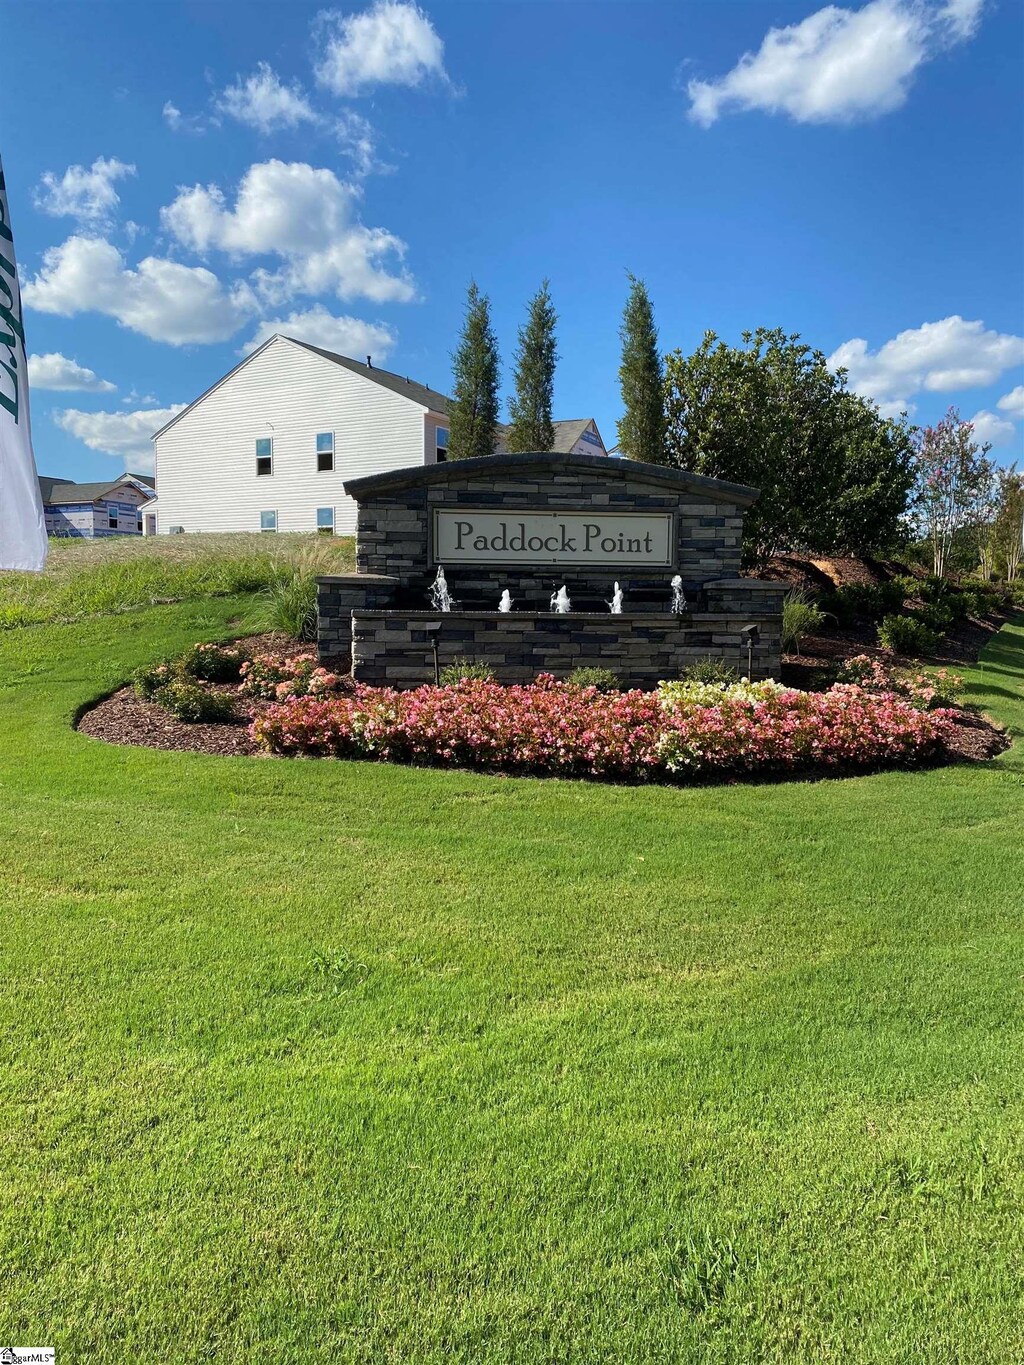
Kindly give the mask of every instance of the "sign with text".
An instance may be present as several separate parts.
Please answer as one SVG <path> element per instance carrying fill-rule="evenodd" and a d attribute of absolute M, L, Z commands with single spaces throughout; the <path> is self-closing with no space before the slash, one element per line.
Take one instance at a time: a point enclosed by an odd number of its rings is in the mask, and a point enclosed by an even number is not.
<path fill-rule="evenodd" d="M 656 513 L 605 511 L 522 510 L 517 511 L 438 508 L 434 510 L 433 557 L 437 564 L 528 564 L 669 567 L 674 563 L 674 515 L 670 512 Z"/>

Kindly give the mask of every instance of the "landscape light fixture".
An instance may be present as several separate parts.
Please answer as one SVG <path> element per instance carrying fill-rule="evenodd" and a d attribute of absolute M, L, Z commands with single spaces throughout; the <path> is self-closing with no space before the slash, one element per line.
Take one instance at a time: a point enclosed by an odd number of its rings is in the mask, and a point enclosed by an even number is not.
<path fill-rule="evenodd" d="M 753 666 L 753 650 L 755 642 L 760 639 L 760 627 L 755 623 L 741 628 L 739 632 L 741 639 L 745 641 L 747 646 L 748 664 L 747 674 L 748 678 L 752 678 Z"/>
<path fill-rule="evenodd" d="M 439 648 L 439 639 L 443 623 L 439 621 L 424 623 L 423 629 L 431 645 L 433 657 L 434 677 L 435 685 L 440 685 Z"/>

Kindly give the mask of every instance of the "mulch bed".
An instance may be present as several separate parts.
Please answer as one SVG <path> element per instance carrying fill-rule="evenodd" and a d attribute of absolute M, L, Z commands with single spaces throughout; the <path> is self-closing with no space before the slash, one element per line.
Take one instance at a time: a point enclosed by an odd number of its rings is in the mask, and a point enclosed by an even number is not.
<path fill-rule="evenodd" d="M 131 687 L 124 687 L 82 714 L 77 729 L 91 737 L 111 743 L 224 756 L 265 756 L 265 752 L 249 736 L 249 726 L 271 703 L 239 695 L 237 685 L 224 685 L 217 689 L 237 694 L 238 719 L 230 723 L 189 723 L 178 720 L 155 702 L 141 700 Z M 781 679 L 790 686 L 807 688 L 818 674 L 854 654 L 863 653 L 893 661 L 893 657 L 878 647 L 872 626 L 842 630 L 826 637 L 807 637 L 801 657 L 785 656 Z M 1010 741 L 1004 731 L 976 713 L 965 711 L 958 717 L 954 742 L 947 762 L 984 761 L 1007 749 Z M 943 642 L 942 655 L 928 662 L 951 666 L 972 662 L 1005 619 L 994 617 L 987 621 L 963 621 Z M 268 653 L 286 657 L 310 651 L 284 635 L 262 635 L 235 642 L 247 654 Z M 896 659 L 911 668 L 921 661 Z"/>
<path fill-rule="evenodd" d="M 79 721 L 78 729 L 91 737 L 111 743 L 179 751 L 201 752 L 228 756 L 256 754 L 262 752 L 249 735 L 248 727 L 260 708 L 265 709 L 268 704 L 244 699 L 244 710 L 240 704 L 238 721 L 230 723 L 189 723 L 178 720 L 157 703 L 140 699 L 131 687 L 121 689 L 84 714 Z M 218 690 L 238 690 L 224 686 Z"/>
<path fill-rule="evenodd" d="M 87 711 L 80 717 L 77 728 L 91 737 L 113 743 L 177 751 L 199 752 L 231 756 L 260 754 L 264 752 L 249 736 L 249 726 L 271 703 L 241 695 L 238 684 L 217 684 L 217 690 L 235 694 L 238 719 L 229 723 L 194 723 L 181 721 L 155 702 L 140 699 L 131 686 L 122 688 Z M 302 646 L 285 634 L 269 633 L 233 642 L 247 655 L 270 654 L 284 658 L 316 651 L 313 645 Z"/>

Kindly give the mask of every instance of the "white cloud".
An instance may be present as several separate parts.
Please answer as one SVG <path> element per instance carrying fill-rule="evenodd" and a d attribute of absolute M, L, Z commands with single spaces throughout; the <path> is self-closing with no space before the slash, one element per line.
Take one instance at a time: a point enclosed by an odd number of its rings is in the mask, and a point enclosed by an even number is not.
<path fill-rule="evenodd" d="M 67 317 L 93 311 L 112 317 L 125 327 L 155 340 L 177 345 L 224 340 L 232 335 L 256 310 L 256 301 L 248 285 L 236 284 L 228 290 L 208 268 L 186 266 L 164 258 L 146 257 L 134 268 L 128 267 L 120 251 L 104 238 L 73 236 L 60 245 L 46 250 L 39 273 L 24 284 L 24 302 L 38 311 Z"/>
<path fill-rule="evenodd" d="M 256 331 L 239 353 L 246 354 L 255 349 L 276 332 L 339 353 L 359 359 L 368 354 L 383 360 L 394 346 L 396 338 L 392 330 L 380 323 L 372 323 L 350 316 L 335 316 L 320 304 L 307 310 L 293 312 L 287 316 L 262 320 Z"/>
<path fill-rule="evenodd" d="M 1012 418 L 1024 421 L 1024 385 L 1018 385 L 1010 392 L 999 399 L 996 405 L 1000 410 L 1007 413 Z"/>
<path fill-rule="evenodd" d="M 827 360 L 831 369 L 847 368 L 851 388 L 874 399 L 886 415 L 894 415 L 904 409 L 912 411 L 911 397 L 918 392 L 951 392 L 995 383 L 1005 371 L 1024 362 L 1024 338 L 985 329 L 982 321 L 967 321 L 956 314 L 941 320 L 903 331 L 872 354 L 865 339 L 856 337 L 842 344 Z"/>
<path fill-rule="evenodd" d="M 240 77 L 216 98 L 215 109 L 267 135 L 281 129 L 293 130 L 300 126 L 334 138 L 343 152 L 352 159 L 357 176 L 367 176 L 370 172 L 390 169 L 377 161 L 377 132 L 368 120 L 350 109 L 333 114 L 320 113 L 312 105 L 299 84 L 285 85 L 267 62 L 260 62 L 255 73 L 244 80 Z"/>
<path fill-rule="evenodd" d="M 943 6 L 926 5 L 920 0 L 873 0 L 857 11 L 829 5 L 791 26 L 769 29 L 757 53 L 747 52 L 724 77 L 712 81 L 690 80 L 687 89 L 691 119 L 708 128 L 723 112 L 759 110 L 769 113 L 785 113 L 799 123 L 850 122 L 875 117 L 900 107 L 905 101 L 916 70 L 944 48 L 972 37 L 978 25 L 984 0 L 950 0 Z"/>
<path fill-rule="evenodd" d="M 114 185 L 118 180 L 136 174 L 135 166 L 113 158 L 98 157 L 88 169 L 80 165 L 70 165 L 59 179 L 54 172 L 45 172 L 33 195 L 33 201 L 36 207 L 53 216 L 71 216 L 83 223 L 99 225 L 110 221 L 121 200 Z"/>
<path fill-rule="evenodd" d="M 199 135 L 205 133 L 205 124 L 203 118 L 197 115 L 186 115 L 169 100 L 164 104 L 162 112 L 164 120 L 172 131 Z"/>
<path fill-rule="evenodd" d="M 373 172 L 387 172 L 395 168 L 378 160 L 377 152 L 378 134 L 372 124 L 359 114 L 349 110 L 344 111 L 329 123 L 341 149 L 353 162 L 356 175 L 364 177 Z"/>
<path fill-rule="evenodd" d="M 278 129 L 293 129 L 304 123 L 318 123 L 321 117 L 313 110 L 299 86 L 285 86 L 267 62 L 260 62 L 255 73 L 244 80 L 239 76 L 235 84 L 227 87 L 217 99 L 216 106 L 223 113 L 266 134 Z"/>
<path fill-rule="evenodd" d="M 970 419 L 974 427 L 973 438 L 980 443 L 988 443 L 994 447 L 1003 447 L 1011 444 L 1016 436 L 1016 427 L 1013 422 L 1002 418 L 989 410 L 981 410 Z"/>
<path fill-rule="evenodd" d="M 161 225 L 181 243 L 202 253 L 216 248 L 235 258 L 275 254 L 285 262 L 280 270 L 257 269 L 252 280 L 266 304 L 277 306 L 300 294 L 333 293 L 341 299 L 363 297 L 376 302 L 408 301 L 415 297 L 414 282 L 400 265 L 406 244 L 383 228 L 366 228 L 358 219 L 359 191 L 325 168 L 272 160 L 252 165 L 241 180 L 234 207 L 229 209 L 223 191 L 215 185 L 182 188 L 173 203 L 161 210 Z"/>
<path fill-rule="evenodd" d="M 977 29 L 986 0 L 948 0 L 940 9 L 938 16 L 940 23 L 947 25 L 952 41 L 964 40 L 973 36 Z"/>
<path fill-rule="evenodd" d="M 152 435 L 184 408 L 186 404 L 177 404 L 164 408 L 153 408 L 128 412 L 85 412 L 74 409 L 59 410 L 53 414 L 54 421 L 60 428 L 76 437 L 91 449 L 131 462 L 134 468 L 142 472 L 151 472 L 153 467 L 153 453 L 151 441 Z"/>
<path fill-rule="evenodd" d="M 446 82 L 444 66 L 444 45 L 428 17 L 417 5 L 396 0 L 378 0 L 368 11 L 352 15 L 331 11 L 320 16 L 318 36 L 323 46 L 316 70 L 317 80 L 338 95 L 350 97 L 382 83 L 416 88 L 431 76 Z"/>
<path fill-rule="evenodd" d="M 100 378 L 95 372 L 58 353 L 32 354 L 28 358 L 28 372 L 30 385 L 38 390 L 100 392 L 112 392 L 116 390 L 116 385 Z"/>

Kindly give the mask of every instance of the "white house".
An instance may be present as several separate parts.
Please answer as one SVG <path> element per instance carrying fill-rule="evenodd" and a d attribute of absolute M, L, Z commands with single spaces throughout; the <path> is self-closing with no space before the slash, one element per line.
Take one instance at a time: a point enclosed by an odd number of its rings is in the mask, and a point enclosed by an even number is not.
<path fill-rule="evenodd" d="M 355 360 L 276 334 L 170 421 L 154 436 L 158 501 L 147 509 L 146 531 L 315 531 L 350 533 L 355 530 L 356 504 L 342 490 L 346 479 L 442 460 L 447 456 L 447 397 L 406 377 Z M 592 419 L 556 423 L 556 450 L 606 453 Z"/>

